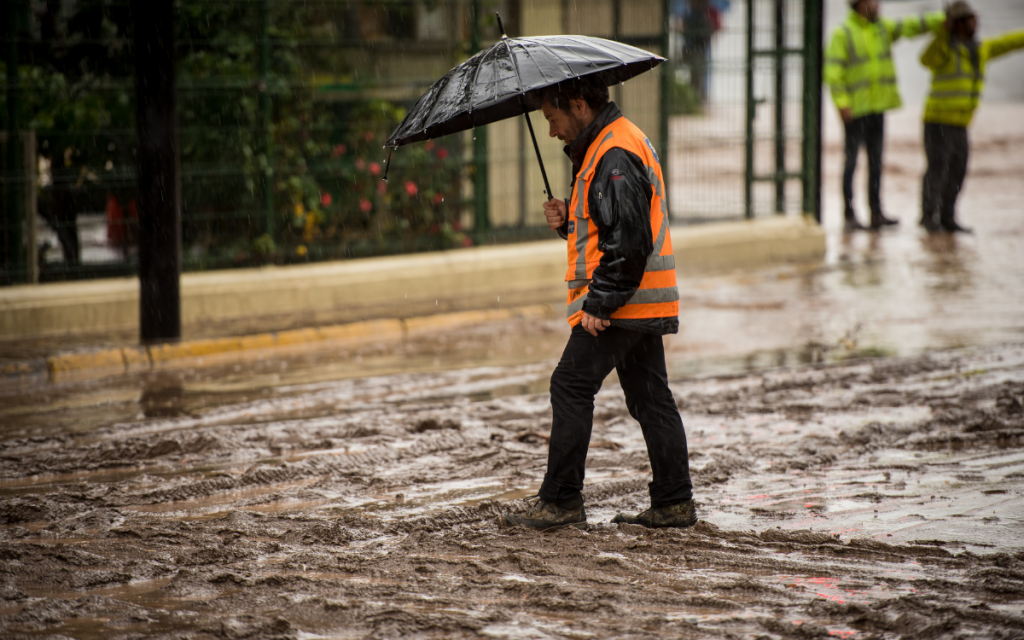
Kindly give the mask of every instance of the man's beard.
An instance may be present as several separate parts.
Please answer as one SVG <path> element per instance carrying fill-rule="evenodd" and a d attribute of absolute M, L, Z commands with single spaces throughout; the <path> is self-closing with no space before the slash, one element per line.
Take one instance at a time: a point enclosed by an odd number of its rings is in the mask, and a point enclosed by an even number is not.
<path fill-rule="evenodd" d="M 568 113 L 570 125 L 567 135 L 568 140 L 567 144 L 571 144 L 580 137 L 586 127 L 580 118 L 571 113 Z"/>

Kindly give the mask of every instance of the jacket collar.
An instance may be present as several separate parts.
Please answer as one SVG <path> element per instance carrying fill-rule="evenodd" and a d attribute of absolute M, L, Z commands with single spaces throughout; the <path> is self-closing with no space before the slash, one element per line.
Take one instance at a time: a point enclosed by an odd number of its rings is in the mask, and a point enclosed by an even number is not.
<path fill-rule="evenodd" d="M 603 129 L 616 120 L 622 117 L 621 111 L 614 102 L 609 102 L 606 106 L 584 130 L 576 140 L 564 147 L 564 151 L 572 163 L 574 176 L 579 172 L 588 150 Z"/>

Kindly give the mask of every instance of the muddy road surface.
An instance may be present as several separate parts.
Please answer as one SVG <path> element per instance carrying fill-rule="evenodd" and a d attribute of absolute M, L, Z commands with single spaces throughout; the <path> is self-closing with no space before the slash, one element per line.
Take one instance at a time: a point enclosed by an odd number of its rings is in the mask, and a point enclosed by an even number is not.
<path fill-rule="evenodd" d="M 0 636 L 7 638 L 817 638 L 1020 638 L 1024 627 L 1024 345 L 1005 345 L 922 355 L 675 379 L 672 386 L 687 427 L 700 524 L 689 530 L 654 530 L 607 523 L 617 511 L 644 509 L 650 471 L 642 439 L 612 378 L 598 397 L 586 492 L 590 528 L 540 532 L 500 526 L 501 514 L 526 509 L 544 474 L 551 411 L 546 391 L 552 363 L 504 358 L 502 365 L 310 378 L 294 363 L 272 361 L 178 373 L 122 381 L 4 391 L 0 400 Z M 429 354 L 352 354 L 338 356 L 352 370 L 360 359 L 429 360 Z M 473 330 L 463 330 L 443 340 L 472 342 Z M 551 342 L 560 344 L 565 330 L 552 323 Z M 520 328 L 507 331 L 511 354 Z"/>

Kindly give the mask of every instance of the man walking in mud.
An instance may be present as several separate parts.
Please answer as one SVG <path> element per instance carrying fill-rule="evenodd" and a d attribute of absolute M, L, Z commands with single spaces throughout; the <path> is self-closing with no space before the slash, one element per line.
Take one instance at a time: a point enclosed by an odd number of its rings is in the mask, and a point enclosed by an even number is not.
<path fill-rule="evenodd" d="M 611 369 L 616 369 L 630 414 L 641 424 L 654 477 L 649 486 L 652 507 L 636 515 L 618 514 L 612 521 L 654 527 L 689 527 L 696 523 L 685 431 L 668 384 L 662 335 L 678 332 L 678 293 L 660 160 L 645 135 L 609 101 L 605 83 L 586 76 L 541 90 L 535 98 L 549 124 L 549 134 L 563 141 L 574 172 L 569 203 L 554 198 L 543 205 L 548 225 L 567 240 L 568 321 L 573 330 L 551 380 L 552 423 L 547 469 L 536 504 L 524 514 L 506 516 L 506 523 L 542 529 L 586 523 L 582 493 L 586 461 L 592 429 L 595 396 Z"/>
<path fill-rule="evenodd" d="M 895 21 L 879 16 L 879 0 L 850 0 L 851 9 L 847 18 L 833 33 L 825 54 L 824 81 L 829 85 L 834 103 L 845 126 L 845 162 L 843 180 L 845 231 L 852 231 L 866 228 L 857 220 L 853 207 L 853 178 L 860 146 L 866 146 L 869 173 L 868 194 L 870 213 L 870 229 L 875 230 L 899 223 L 883 214 L 880 196 L 884 134 L 884 112 L 902 105 L 890 45 L 901 37 L 914 37 L 940 28 L 944 20 L 942 11 Z"/>

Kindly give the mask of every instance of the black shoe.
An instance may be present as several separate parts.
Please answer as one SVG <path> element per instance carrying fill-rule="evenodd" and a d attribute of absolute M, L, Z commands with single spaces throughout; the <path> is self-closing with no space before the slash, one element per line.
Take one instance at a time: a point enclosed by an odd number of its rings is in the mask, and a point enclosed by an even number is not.
<path fill-rule="evenodd" d="M 638 524 L 650 528 L 660 528 L 664 527 L 685 528 L 694 526 L 698 521 L 693 500 L 692 499 L 685 502 L 668 506 L 648 509 L 634 516 L 620 513 L 612 519 L 612 523 Z"/>
<path fill-rule="evenodd" d="M 527 512 L 520 514 L 506 514 L 504 518 L 507 525 L 517 525 L 539 530 L 544 530 L 569 526 L 581 527 L 586 525 L 587 520 L 582 498 L 576 500 L 577 504 L 568 503 L 562 503 L 566 508 L 540 499 Z"/>
<path fill-rule="evenodd" d="M 971 228 L 960 226 L 954 219 L 953 221 L 941 223 L 941 229 L 949 233 L 961 233 L 970 234 L 974 232 Z"/>
<path fill-rule="evenodd" d="M 844 225 L 844 232 L 850 232 L 867 229 L 855 218 L 846 218 Z"/>
<path fill-rule="evenodd" d="M 900 221 L 888 218 L 882 214 L 875 214 L 877 215 L 872 215 L 870 229 L 876 230 L 885 226 L 898 225 Z"/>

